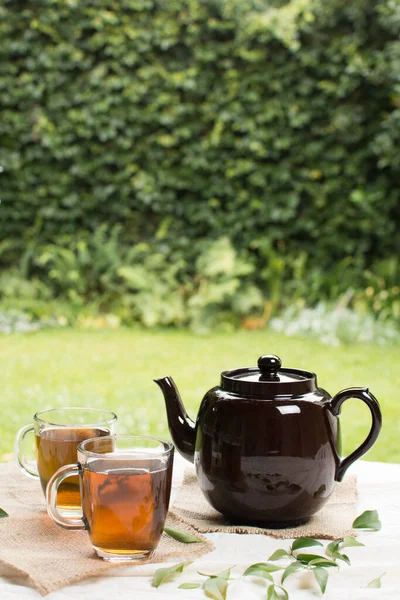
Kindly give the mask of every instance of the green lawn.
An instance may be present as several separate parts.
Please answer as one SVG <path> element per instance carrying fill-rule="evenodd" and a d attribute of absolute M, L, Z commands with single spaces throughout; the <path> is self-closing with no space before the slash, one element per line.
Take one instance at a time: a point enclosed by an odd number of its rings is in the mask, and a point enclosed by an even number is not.
<path fill-rule="evenodd" d="M 8 459 L 12 453 L 14 436 L 19 427 L 29 422 L 37 410 L 64 405 L 108 407 L 118 413 L 120 433 L 146 433 L 169 438 L 162 395 L 152 378 L 171 375 L 178 385 L 190 415 L 194 418 L 203 395 L 210 387 L 219 384 L 219 373 L 225 369 L 254 365 L 261 354 L 272 353 L 280 355 L 284 366 L 312 370 L 318 374 L 318 383 L 333 395 L 341 389 L 352 386 L 368 386 L 381 403 L 384 420 L 381 436 L 366 458 L 370 460 L 400 462 L 399 375 L 400 350 L 394 347 L 357 346 L 330 348 L 309 340 L 288 338 L 271 331 L 246 331 L 202 337 L 184 331 L 162 331 L 150 332 L 123 329 L 90 331 L 76 330 L 54 330 L 28 334 L 0 335 L 1 392 L 0 459 Z M 358 400 L 345 402 L 341 416 L 346 454 L 364 439 L 369 429 L 370 418 L 368 409 Z"/>

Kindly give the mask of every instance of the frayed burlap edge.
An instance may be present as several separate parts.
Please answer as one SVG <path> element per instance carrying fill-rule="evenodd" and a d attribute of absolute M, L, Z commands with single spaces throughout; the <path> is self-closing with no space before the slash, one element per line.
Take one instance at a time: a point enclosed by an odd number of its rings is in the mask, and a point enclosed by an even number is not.
<path fill-rule="evenodd" d="M 56 526 L 47 516 L 43 495 L 37 481 L 26 478 L 14 464 L 0 465 L 3 486 L 0 490 L 0 505 L 10 516 L 0 520 L 0 563 L 13 571 L 12 576 L 22 575 L 28 578 L 30 583 L 44 596 L 51 592 L 90 577 L 105 576 L 110 569 L 130 566 L 134 569 L 135 565 L 131 563 L 114 564 L 98 558 L 85 531 L 67 531 Z M 202 543 L 194 543 L 186 544 L 172 538 L 164 533 L 154 554 L 151 558 L 138 564 L 169 562 L 177 558 L 184 560 L 194 560 L 213 550 L 214 545 L 189 524 L 181 522 L 177 515 L 171 510 L 168 515 L 166 525 L 175 529 L 182 529 L 200 539 Z"/>
<path fill-rule="evenodd" d="M 327 502 L 320 511 L 303 524 L 298 526 L 281 529 L 264 528 L 230 523 L 219 513 L 211 507 L 203 495 L 198 484 L 193 468 L 186 468 L 184 476 L 183 484 L 173 505 L 174 514 L 179 518 L 180 522 L 191 526 L 197 531 L 203 533 L 213 533 L 217 532 L 245 534 L 260 534 L 282 539 L 305 537 L 310 537 L 322 539 L 341 539 L 347 535 L 357 535 L 352 528 L 352 524 L 356 516 L 358 495 L 355 476 L 348 476 L 343 482 L 336 484 L 335 488 Z"/>

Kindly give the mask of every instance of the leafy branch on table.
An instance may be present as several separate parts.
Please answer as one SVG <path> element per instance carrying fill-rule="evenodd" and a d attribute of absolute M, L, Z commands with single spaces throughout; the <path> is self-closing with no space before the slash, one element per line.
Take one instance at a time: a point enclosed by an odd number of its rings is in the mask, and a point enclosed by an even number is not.
<path fill-rule="evenodd" d="M 241 576 L 253 577 L 255 583 L 267 584 L 267 600 L 289 600 L 289 595 L 283 585 L 287 578 L 296 571 L 311 572 L 322 593 L 325 593 L 329 577 L 328 568 L 339 568 L 340 563 L 351 565 L 350 557 L 342 551 L 347 548 L 365 546 L 353 536 L 345 536 L 343 539 L 329 542 L 326 546 L 315 538 L 302 537 L 295 540 L 288 549 L 278 549 L 268 558 L 268 562 L 255 563 L 247 568 Z M 205 596 L 217 600 L 225 600 L 228 586 L 231 579 L 232 567 L 217 574 L 206 574 L 199 572 L 197 573 L 207 579 L 201 583 L 197 582 L 188 582 L 180 584 L 178 589 L 194 589 L 202 587 Z M 376 510 L 367 510 L 356 518 L 352 525 L 353 529 L 376 531 L 382 527 Z M 156 571 L 152 581 L 152 586 L 157 587 L 166 581 L 170 581 L 175 575 L 180 573 L 192 562 L 183 562 Z M 172 537 L 184 543 L 201 542 L 202 540 L 176 530 L 169 529 L 166 533 Z M 367 584 L 366 588 L 380 588 L 383 574 Z M 318 547 L 324 550 L 325 554 L 304 552 L 304 549 Z M 273 574 L 282 571 L 279 584 L 275 582 Z M 275 563 L 283 560 L 287 563 L 281 567 Z"/>

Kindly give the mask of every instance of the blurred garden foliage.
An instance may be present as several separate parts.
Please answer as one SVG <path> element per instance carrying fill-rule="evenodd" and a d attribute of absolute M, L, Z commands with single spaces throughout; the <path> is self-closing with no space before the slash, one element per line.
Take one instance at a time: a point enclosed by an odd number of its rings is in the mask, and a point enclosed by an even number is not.
<path fill-rule="evenodd" d="M 206 330 L 217 326 L 259 328 L 280 311 L 335 302 L 389 324 L 400 318 L 399 260 L 400 186 L 400 3 L 396 0 L 207 0 L 41 0 L 3 0 L 0 7 L 0 198 L 0 301 L 3 311 L 20 311 L 36 319 L 56 319 L 70 323 L 106 315 L 117 323 L 190 327 Z"/>

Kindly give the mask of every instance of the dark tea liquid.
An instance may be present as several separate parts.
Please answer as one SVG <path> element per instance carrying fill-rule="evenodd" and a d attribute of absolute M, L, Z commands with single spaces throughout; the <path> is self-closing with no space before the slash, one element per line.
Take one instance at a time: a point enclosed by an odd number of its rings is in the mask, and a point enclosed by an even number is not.
<path fill-rule="evenodd" d="M 82 477 L 82 505 L 85 524 L 88 530 L 92 544 L 100 550 L 115 555 L 151 553 L 157 545 L 162 533 L 168 509 L 172 471 L 172 466 L 166 468 L 165 462 L 155 459 L 144 466 L 126 467 L 127 460 L 104 460 L 99 459 L 84 466 Z"/>
<path fill-rule="evenodd" d="M 94 428 L 70 428 L 64 427 L 62 428 L 51 428 L 45 429 L 40 432 L 40 436 L 36 435 L 36 460 L 43 492 L 45 493 L 47 484 L 52 475 L 61 467 L 68 464 L 73 464 L 77 462 L 77 446 L 80 442 L 89 438 L 109 435 L 108 429 Z M 74 476 L 66 479 L 59 487 L 57 498 L 57 508 L 69 510 L 81 508 L 79 476 Z"/>

